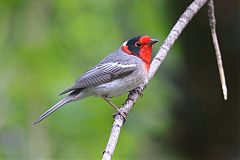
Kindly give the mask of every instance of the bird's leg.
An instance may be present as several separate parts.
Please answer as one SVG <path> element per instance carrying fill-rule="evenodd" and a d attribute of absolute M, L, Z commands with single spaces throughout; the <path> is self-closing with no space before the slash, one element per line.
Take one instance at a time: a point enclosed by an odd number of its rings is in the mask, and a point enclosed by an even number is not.
<path fill-rule="evenodd" d="M 102 98 L 115 109 L 118 111 L 119 111 L 119 108 L 114 104 L 110 101 L 110 99 L 104 96 Z"/>
<path fill-rule="evenodd" d="M 102 96 L 103 99 L 115 109 L 117 110 L 120 115 L 124 118 L 124 122 L 126 120 L 126 116 L 123 112 L 122 114 L 122 110 L 121 112 L 120 109 L 114 104 L 110 101 L 110 99 L 104 96 Z M 114 114 L 114 116 L 115 116 L 115 115 Z"/>

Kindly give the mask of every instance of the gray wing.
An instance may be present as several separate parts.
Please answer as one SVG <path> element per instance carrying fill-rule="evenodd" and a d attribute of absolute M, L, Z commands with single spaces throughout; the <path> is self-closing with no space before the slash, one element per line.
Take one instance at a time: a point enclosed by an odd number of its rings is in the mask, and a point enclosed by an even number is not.
<path fill-rule="evenodd" d="M 115 79 L 117 79 L 123 76 L 129 75 L 131 73 L 137 68 L 137 65 L 135 64 L 121 64 L 117 62 L 114 63 L 112 62 L 108 63 L 103 63 L 93 68 L 80 77 L 77 81 L 76 79 L 75 85 L 62 92 L 60 95 L 64 94 L 71 91 L 78 89 L 82 89 L 88 87 L 94 86 L 109 82 Z"/>

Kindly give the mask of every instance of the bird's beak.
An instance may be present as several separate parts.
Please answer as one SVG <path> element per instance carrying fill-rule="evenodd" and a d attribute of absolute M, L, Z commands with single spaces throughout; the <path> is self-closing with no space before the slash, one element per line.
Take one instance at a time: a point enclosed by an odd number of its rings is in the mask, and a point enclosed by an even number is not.
<path fill-rule="evenodd" d="M 151 39 L 151 40 L 148 44 L 148 45 L 152 45 L 158 42 L 160 40 L 155 39 Z"/>

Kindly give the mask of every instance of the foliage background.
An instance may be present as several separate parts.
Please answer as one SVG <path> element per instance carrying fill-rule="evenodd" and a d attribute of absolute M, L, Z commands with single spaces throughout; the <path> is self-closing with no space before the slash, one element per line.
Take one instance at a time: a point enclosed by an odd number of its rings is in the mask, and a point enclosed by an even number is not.
<path fill-rule="evenodd" d="M 103 100 L 93 97 L 69 104 L 35 127 L 31 125 L 33 120 L 61 98 L 56 95 L 69 86 L 84 72 L 97 63 L 105 56 L 119 47 L 122 42 L 131 37 L 146 34 L 158 39 L 162 42 L 177 19 L 191 1 L 157 0 L 142 1 L 80 0 L 0 0 L 0 159 L 100 159 L 108 138 L 111 128 L 113 110 Z M 239 36 L 238 7 L 237 2 L 233 0 L 216 0 L 216 5 L 219 39 L 222 50 L 227 81 L 229 88 L 229 99 L 226 103 L 222 97 L 217 68 L 208 24 L 206 7 L 198 14 L 184 31 L 144 93 L 144 97 L 139 99 L 131 113 L 123 129 L 113 159 L 239 159 Z M 127 94 L 113 100 L 117 104 L 123 104 Z M 153 49 L 155 53 L 158 49 L 159 45 Z"/>

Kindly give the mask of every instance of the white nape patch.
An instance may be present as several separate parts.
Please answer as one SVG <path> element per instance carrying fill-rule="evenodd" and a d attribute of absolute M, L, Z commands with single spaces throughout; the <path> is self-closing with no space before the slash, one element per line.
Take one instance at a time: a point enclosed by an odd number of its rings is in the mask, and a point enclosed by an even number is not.
<path fill-rule="evenodd" d="M 123 68 L 136 67 L 138 65 L 134 64 L 120 64 L 116 62 L 117 63 L 109 63 L 113 66 L 115 66 Z"/>
<path fill-rule="evenodd" d="M 128 41 L 126 41 L 121 45 L 126 46 Z"/>

